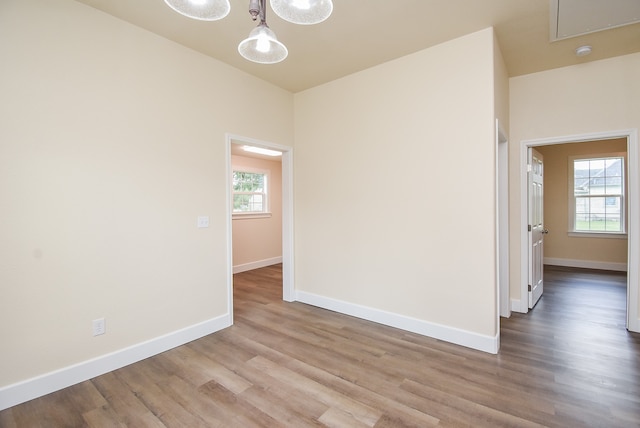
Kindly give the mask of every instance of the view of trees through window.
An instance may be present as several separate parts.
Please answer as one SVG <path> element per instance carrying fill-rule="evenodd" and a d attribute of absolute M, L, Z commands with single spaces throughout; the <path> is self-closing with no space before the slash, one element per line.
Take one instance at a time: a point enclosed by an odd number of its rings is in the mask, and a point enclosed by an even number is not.
<path fill-rule="evenodd" d="M 607 158 L 574 160 L 574 188 L 575 208 L 574 231 L 617 232 L 623 232 L 624 194 L 623 183 L 624 157 L 609 157 Z"/>
<path fill-rule="evenodd" d="M 266 211 L 267 177 L 265 173 L 261 173 L 240 171 L 233 171 L 233 213 L 261 213 Z"/>

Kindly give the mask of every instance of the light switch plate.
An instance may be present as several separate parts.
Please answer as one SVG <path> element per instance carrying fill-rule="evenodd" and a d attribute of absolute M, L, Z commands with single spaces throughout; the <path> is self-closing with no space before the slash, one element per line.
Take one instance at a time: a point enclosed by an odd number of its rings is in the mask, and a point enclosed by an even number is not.
<path fill-rule="evenodd" d="M 106 331 L 105 318 L 100 318 L 92 321 L 92 326 L 93 336 L 97 336 L 100 335 L 105 334 Z"/>
<path fill-rule="evenodd" d="M 209 227 L 209 217 L 207 216 L 198 216 L 197 219 L 197 227 L 200 228 L 205 228 Z"/>

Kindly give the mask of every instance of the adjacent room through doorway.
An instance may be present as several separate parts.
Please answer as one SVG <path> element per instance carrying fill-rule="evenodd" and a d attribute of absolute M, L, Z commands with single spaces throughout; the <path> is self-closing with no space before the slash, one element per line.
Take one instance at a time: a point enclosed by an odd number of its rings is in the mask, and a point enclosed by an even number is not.
<path fill-rule="evenodd" d="M 544 159 L 544 193 L 542 197 L 544 208 L 544 232 L 544 249 L 541 257 L 545 267 L 551 266 L 628 273 L 625 277 L 625 326 L 634 332 L 635 325 L 629 325 L 629 320 L 637 318 L 637 314 L 631 312 L 636 308 L 628 302 L 637 300 L 637 273 L 633 264 L 626 263 L 632 251 L 636 252 L 634 244 L 637 239 L 636 234 L 629 234 L 629 222 L 634 222 L 638 203 L 633 188 L 633 178 L 637 175 L 637 159 L 630 152 L 635 154 L 637 143 L 631 134 L 602 133 L 576 138 L 540 140 L 538 145 L 533 142 L 524 142 L 522 147 L 528 151 L 534 148 L 542 154 Z M 524 281 L 527 271 L 530 280 L 531 264 L 522 273 Z M 528 281 L 523 283 L 525 296 Z M 526 223 L 523 230 L 527 233 Z"/>
<path fill-rule="evenodd" d="M 233 282 L 236 274 L 272 266 L 279 266 L 282 286 L 279 294 L 283 300 L 293 301 L 293 275 L 292 244 L 293 236 L 292 217 L 293 203 L 292 180 L 292 148 L 244 137 L 227 135 L 229 183 L 229 246 L 230 262 L 229 311 L 233 314 Z"/>

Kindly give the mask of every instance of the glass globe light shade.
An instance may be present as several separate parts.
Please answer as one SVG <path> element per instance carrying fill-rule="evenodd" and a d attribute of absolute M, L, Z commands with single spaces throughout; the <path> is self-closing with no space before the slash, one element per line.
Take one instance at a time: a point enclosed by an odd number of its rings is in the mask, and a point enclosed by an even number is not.
<path fill-rule="evenodd" d="M 333 10 L 333 4 L 331 0 L 270 0 L 271 7 L 276 14 L 283 19 L 296 24 L 309 25 L 319 23 L 327 19 L 331 14 Z"/>
<path fill-rule="evenodd" d="M 165 0 L 165 3 L 174 10 L 179 13 L 190 18 L 206 21 L 213 21 L 221 19 L 227 16 L 230 11 L 230 5 L 229 0 Z"/>
<path fill-rule="evenodd" d="M 261 23 L 249 33 L 249 37 L 241 42 L 238 47 L 238 52 L 246 59 L 253 62 L 265 64 L 274 64 L 282 61 L 288 56 L 288 51 L 284 44 L 278 41 L 273 31 L 265 24 Z"/>

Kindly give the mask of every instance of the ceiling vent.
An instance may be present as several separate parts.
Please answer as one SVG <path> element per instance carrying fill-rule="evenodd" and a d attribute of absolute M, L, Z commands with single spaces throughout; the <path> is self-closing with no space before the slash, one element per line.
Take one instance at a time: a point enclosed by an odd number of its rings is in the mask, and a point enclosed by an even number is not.
<path fill-rule="evenodd" d="M 560 40 L 640 22 L 640 1 L 636 0 L 550 0 L 550 41 Z"/>

